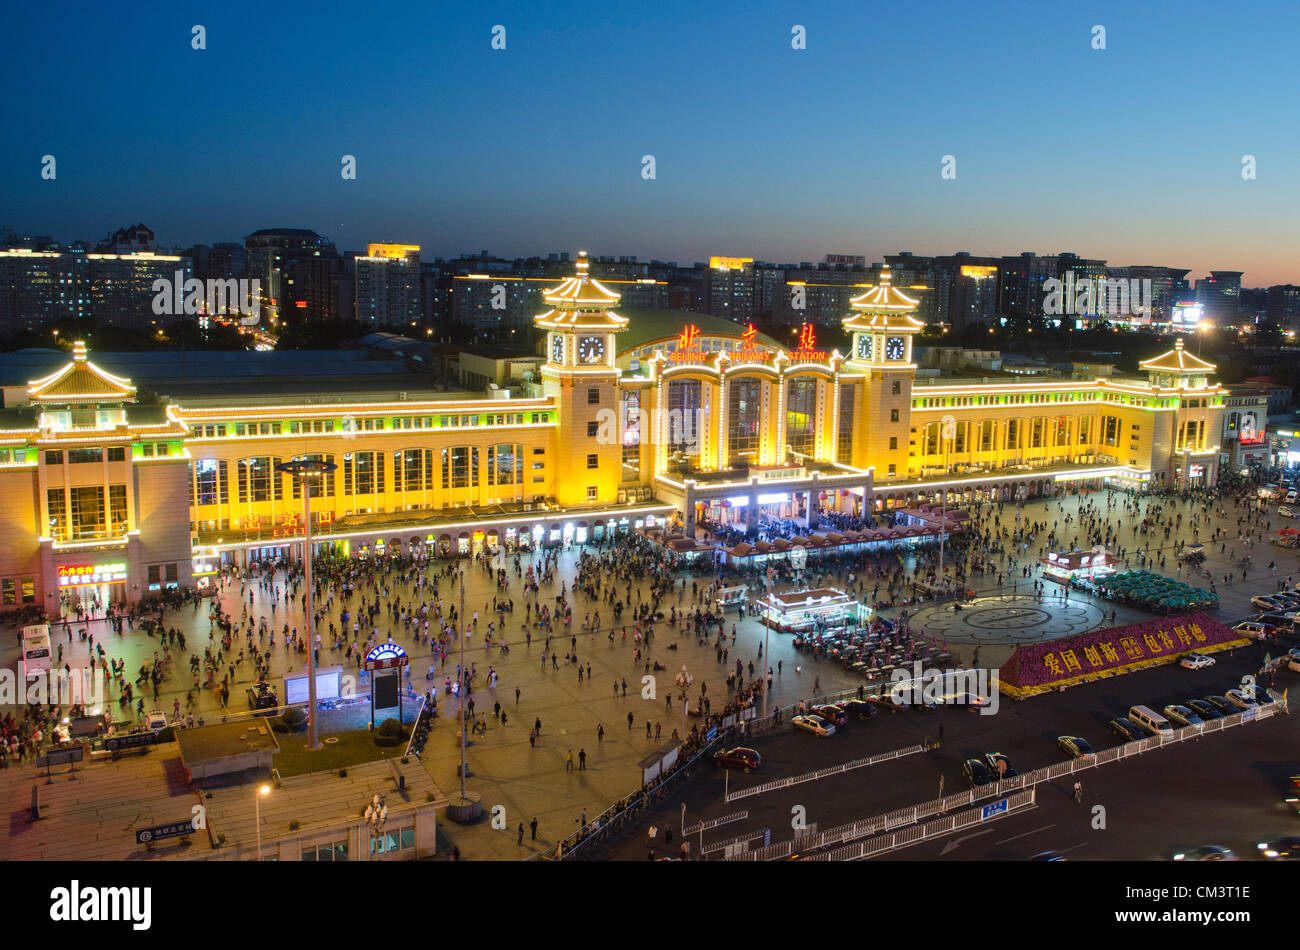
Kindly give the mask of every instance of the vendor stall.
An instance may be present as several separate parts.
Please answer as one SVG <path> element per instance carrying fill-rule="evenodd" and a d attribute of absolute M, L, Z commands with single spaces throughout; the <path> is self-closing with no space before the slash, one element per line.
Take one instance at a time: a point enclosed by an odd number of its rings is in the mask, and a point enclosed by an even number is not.
<path fill-rule="evenodd" d="M 795 633 L 817 633 L 835 630 L 856 630 L 870 621 L 872 610 L 844 592 L 831 588 L 807 589 L 768 594 L 758 601 L 762 622 L 776 631 Z"/>
<path fill-rule="evenodd" d="M 1068 586 L 1076 579 L 1095 579 L 1114 573 L 1117 560 L 1114 555 L 1104 549 L 1095 549 L 1090 551 L 1052 552 L 1039 561 L 1043 565 L 1041 575 L 1046 579 Z"/>

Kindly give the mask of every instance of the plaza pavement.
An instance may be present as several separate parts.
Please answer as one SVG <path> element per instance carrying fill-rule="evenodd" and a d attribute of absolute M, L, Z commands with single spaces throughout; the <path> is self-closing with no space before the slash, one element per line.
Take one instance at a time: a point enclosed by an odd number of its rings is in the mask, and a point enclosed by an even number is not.
<path fill-rule="evenodd" d="M 505 621 L 512 649 L 508 656 L 483 649 L 481 634 L 471 639 L 465 662 L 478 664 L 480 688 L 475 691 L 476 712 L 488 714 L 488 734 L 470 737 L 468 790 L 478 794 L 487 813 L 497 804 L 504 808 L 505 830 L 494 829 L 488 818 L 466 828 L 443 822 L 441 846 L 458 846 L 464 859 L 515 859 L 531 855 L 574 831 L 584 809 L 589 819 L 640 786 L 639 761 L 682 727 L 680 704 L 675 695 L 671 714 L 664 705 L 674 677 L 684 662 L 695 678 L 693 697 L 705 681 L 716 710 L 726 702 L 725 676 L 737 660 L 754 661 L 766 629 L 754 618 L 727 621 L 727 633 L 734 621 L 739 636 L 724 665 L 717 662 L 709 639 L 702 645 L 665 623 L 658 626 L 650 656 L 669 668 L 655 676 L 655 700 L 640 698 L 642 666 L 632 661 L 632 641 L 606 639 L 612 609 L 578 597 L 574 606 L 578 658 L 592 666 L 592 677 L 579 684 L 575 667 L 561 661 L 557 671 L 539 666 L 543 640 L 535 636 L 531 649 L 522 643 L 523 599 L 510 555 L 497 555 L 496 565 L 506 566 L 517 611 Z M 782 673 L 775 677 L 770 705 L 787 706 L 812 696 L 816 678 L 823 693 L 855 687 L 862 681 L 832 662 L 816 661 L 794 651 L 790 636 L 771 634 L 769 666 L 781 661 Z M 1206 567 L 1216 573 L 1223 602 L 1217 615 L 1228 622 L 1249 612 L 1250 597 L 1277 584 L 1263 565 L 1277 559 L 1280 577 L 1292 572 L 1300 582 L 1300 552 L 1262 544 L 1252 550 L 1256 564 L 1248 583 L 1222 584 L 1224 572 L 1240 573 L 1231 547 L 1223 554 L 1207 545 Z M 444 792 L 454 798 L 459 791 L 455 706 L 445 695 L 422 759 Z M 103 622 L 87 625 L 113 656 L 125 657 L 127 672 L 138 669 L 158 647 L 158 641 L 137 631 L 118 637 Z M 189 650 L 200 653 L 208 643 L 207 603 L 168 611 L 165 625 L 185 631 Z M 466 565 L 466 611 L 480 610 L 484 630 L 497 588 L 492 575 L 477 565 Z M 198 716 L 245 715 L 243 691 L 255 676 L 247 661 L 237 672 L 229 710 L 221 709 L 215 690 L 203 690 L 195 710 Z M 565 581 L 571 589 L 579 552 L 573 548 L 561 552 L 554 584 L 542 584 L 540 600 L 551 603 Z M 158 703 L 170 717 L 174 697 L 183 701 L 191 681 L 184 659 L 174 663 L 179 672 L 163 682 Z M 1077 496 L 1026 504 L 1024 513 L 1032 520 L 1055 520 L 1078 509 Z M 394 639 L 411 652 L 411 685 L 423 694 L 430 657 L 427 648 L 416 649 L 402 630 L 393 630 Z M 283 602 L 272 618 L 267 592 L 254 586 L 254 612 L 278 629 L 287 621 Z M 237 581 L 227 581 L 220 594 L 224 608 L 238 617 L 247 596 Z M 303 657 L 286 654 L 277 638 L 270 680 L 303 665 Z M 987 644 L 981 648 L 980 665 L 992 667 L 1004 662 L 1013 647 Z M 53 631 L 73 664 L 86 663 L 86 644 Z M 18 658 L 14 627 L 0 639 L 0 663 L 12 666 Z M 583 615 L 599 607 L 607 629 L 596 635 L 579 630 Z M 568 749 L 587 752 L 586 770 L 565 771 Z M 971 586 L 981 593 L 997 593 L 993 578 L 976 575 Z M 692 608 L 690 581 L 707 586 L 708 578 L 690 575 L 680 609 Z M 528 733 L 536 717 L 543 721 L 537 747 L 529 748 Z M 661 724 L 661 742 L 646 738 L 645 720 Z M 509 720 L 503 728 L 492 715 L 493 701 L 500 701 Z M 439 590 L 445 607 L 457 596 L 445 577 Z M 302 608 L 290 606 L 287 623 L 303 629 Z M 501 675 L 495 692 L 484 685 L 489 664 Z M 628 697 L 613 695 L 612 682 L 628 679 Z M 970 646 L 949 643 L 959 660 L 969 661 Z M 342 654 L 324 650 L 320 664 L 342 663 Z M 1166 546 L 1168 575 L 1174 575 L 1173 538 Z M 1116 624 L 1145 616 L 1120 608 Z M 535 844 L 526 828 L 535 816 L 540 826 Z M 518 823 L 526 825 L 525 845 L 516 845 Z M 1010 504 L 1002 515 L 1004 525 L 1015 520 Z M 382 614 L 378 626 L 382 640 L 389 627 Z M 535 556 L 528 552 L 520 557 L 525 571 Z M 605 740 L 597 742 L 597 725 L 604 723 Z M 1235 513 L 1223 522 L 1235 532 Z M 1191 541 L 1192 533 L 1185 523 L 1181 536 Z M 569 639 L 557 639 L 562 657 Z M 322 717 L 323 733 L 329 733 L 329 717 Z M 455 650 L 447 663 L 455 670 Z M 676 598 L 665 601 L 666 614 Z M 514 688 L 522 690 L 516 706 Z"/>

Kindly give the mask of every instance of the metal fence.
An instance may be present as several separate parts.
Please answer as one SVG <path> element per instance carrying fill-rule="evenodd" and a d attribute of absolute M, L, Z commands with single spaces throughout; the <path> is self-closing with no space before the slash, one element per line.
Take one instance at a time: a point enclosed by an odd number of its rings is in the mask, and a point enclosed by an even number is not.
<path fill-rule="evenodd" d="M 710 761 L 713 753 L 734 739 L 735 728 L 720 730 L 716 737 L 701 748 L 685 763 L 678 766 L 670 775 L 657 785 L 634 794 L 620 810 L 618 803 L 589 822 L 586 828 L 581 829 L 540 854 L 541 860 L 566 860 L 593 852 L 598 846 L 609 842 L 624 831 L 644 814 L 658 807 L 669 796 L 678 790 L 703 762 Z"/>
<path fill-rule="evenodd" d="M 1036 805 L 1036 786 L 1008 796 L 1006 807 L 993 814 L 986 814 L 982 808 L 945 816 L 925 824 L 913 826 L 868 841 L 851 844 L 815 855 L 808 856 L 805 860 L 820 861 L 847 861 L 858 860 L 910 846 L 924 840 L 949 834 L 964 828 L 1009 816 Z"/>
<path fill-rule="evenodd" d="M 1286 711 L 1287 703 L 1276 701 L 1263 707 L 1250 709 L 1196 726 L 1185 727 L 1169 736 L 1154 736 L 1138 741 L 1125 743 L 1096 754 L 1071 759 L 1013 777 L 916 805 L 906 807 L 875 817 L 845 824 L 799 840 L 799 851 L 815 850 L 917 823 L 925 819 L 957 810 L 983 800 L 1034 787 L 1039 784 L 1160 748 L 1253 721 L 1258 721 Z M 733 856 L 733 860 L 767 861 L 790 857 L 794 852 L 795 841 L 776 842 L 764 848 Z"/>
<path fill-rule="evenodd" d="M 835 775 L 887 761 L 928 751 L 932 747 L 925 744 L 921 744 L 884 752 L 806 773 L 782 779 L 775 780 L 728 793 L 725 800 L 729 803 L 737 800 L 796 785 L 819 780 Z"/>

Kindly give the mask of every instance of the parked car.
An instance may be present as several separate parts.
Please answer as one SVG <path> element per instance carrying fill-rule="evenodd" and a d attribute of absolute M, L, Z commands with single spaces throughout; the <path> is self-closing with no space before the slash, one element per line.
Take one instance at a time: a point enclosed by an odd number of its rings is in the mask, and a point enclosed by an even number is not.
<path fill-rule="evenodd" d="M 1118 717 L 1111 720 L 1109 724 L 1112 731 L 1124 742 L 1138 741 L 1147 738 L 1146 732 L 1124 717 Z"/>
<path fill-rule="evenodd" d="M 1224 718 L 1224 713 L 1215 706 L 1203 700 L 1193 699 L 1185 702 L 1184 705 L 1191 709 L 1206 722 L 1215 719 Z"/>
<path fill-rule="evenodd" d="M 1225 847 L 1214 845 L 1203 845 L 1185 852 L 1178 852 L 1173 855 L 1173 861 L 1234 861 L 1239 860 L 1232 851 Z"/>
<path fill-rule="evenodd" d="M 1180 666 L 1188 669 L 1197 670 L 1212 667 L 1216 662 L 1215 658 L 1199 653 L 1189 653 L 1180 658 Z"/>
<path fill-rule="evenodd" d="M 1249 687 L 1245 686 L 1240 687 L 1240 691 L 1254 700 L 1256 704 L 1262 707 L 1270 704 L 1275 701 L 1266 688 L 1257 684 Z"/>
<path fill-rule="evenodd" d="M 850 699 L 833 704 L 839 708 L 849 717 L 863 720 L 873 718 L 877 713 L 876 708 L 870 703 L 864 700 Z"/>
<path fill-rule="evenodd" d="M 1235 705 L 1223 695 L 1209 695 L 1204 697 L 1204 701 L 1208 703 L 1225 715 L 1232 715 L 1239 711 Z"/>
<path fill-rule="evenodd" d="M 1257 595 L 1251 599 L 1251 605 L 1257 609 L 1263 611 L 1277 611 L 1284 607 L 1282 603 L 1266 595 Z"/>
<path fill-rule="evenodd" d="M 825 737 L 835 734 L 836 727 L 831 723 L 816 715 L 806 715 L 802 716 L 795 716 L 792 720 L 793 727 Z"/>
<path fill-rule="evenodd" d="M 868 702 L 872 703 L 877 709 L 887 711 L 893 713 L 897 713 L 906 709 L 908 705 L 897 702 L 889 692 L 885 692 L 878 696 L 868 698 Z"/>
<path fill-rule="evenodd" d="M 739 768 L 748 773 L 758 768 L 761 764 L 761 757 L 757 751 L 751 748 L 743 747 L 738 747 L 730 749 L 722 750 L 714 754 L 714 760 L 716 764 L 730 768 Z"/>
<path fill-rule="evenodd" d="M 811 707 L 812 713 L 833 724 L 837 727 L 845 725 L 848 721 L 848 716 L 843 710 L 833 705 L 820 705 Z"/>
<path fill-rule="evenodd" d="M 963 763 L 963 777 L 968 787 L 973 788 L 990 784 L 992 779 L 986 764 L 978 758 L 970 758 Z"/>
<path fill-rule="evenodd" d="M 1232 629 L 1239 634 L 1253 640 L 1262 639 L 1276 635 L 1276 627 L 1255 622 L 1244 622 L 1235 625 Z"/>
<path fill-rule="evenodd" d="M 1288 495 L 1289 504 L 1285 504 L 1278 507 L 1277 514 L 1282 517 L 1291 518 L 1300 517 L 1300 513 L 1290 505 L 1296 501 Z"/>
<path fill-rule="evenodd" d="M 1289 611 L 1287 612 L 1264 613 L 1254 618 L 1254 622 L 1273 626 L 1281 632 L 1292 632 L 1295 621 L 1300 615 L 1300 611 Z"/>
<path fill-rule="evenodd" d="M 1271 842 L 1260 842 L 1257 847 L 1263 857 L 1278 860 L 1293 860 L 1300 859 L 1300 836 L 1288 835 L 1277 839 Z"/>
<path fill-rule="evenodd" d="M 168 726 L 166 715 L 161 708 L 154 708 L 148 712 L 145 724 L 146 731 L 153 732 L 159 732 Z"/>
<path fill-rule="evenodd" d="M 1059 736 L 1057 742 L 1058 746 L 1071 757 L 1076 758 L 1095 754 L 1095 749 L 1085 740 L 1079 736 Z"/>
<path fill-rule="evenodd" d="M 1300 657 L 1291 656 L 1287 658 L 1286 665 L 1289 670 L 1295 672 L 1300 672 Z"/>
<path fill-rule="evenodd" d="M 1170 721 L 1181 727 L 1194 726 L 1200 726 L 1204 724 L 1204 720 L 1188 707 L 1183 705 L 1171 704 L 1164 707 L 1162 711 L 1165 717 Z"/>
<path fill-rule="evenodd" d="M 1248 694 L 1240 689 L 1233 689 L 1225 692 L 1225 696 L 1239 711 L 1258 706 L 1258 704 L 1253 696 Z"/>
<path fill-rule="evenodd" d="M 1014 778 L 1019 774 L 1005 754 L 995 752 L 985 754 L 985 760 L 992 776 L 998 779 Z"/>

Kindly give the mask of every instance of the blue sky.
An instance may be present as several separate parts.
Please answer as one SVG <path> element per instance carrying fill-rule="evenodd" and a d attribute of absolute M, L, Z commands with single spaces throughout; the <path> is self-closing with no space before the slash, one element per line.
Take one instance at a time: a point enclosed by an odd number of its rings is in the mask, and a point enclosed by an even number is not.
<path fill-rule="evenodd" d="M 261 227 L 311 227 L 350 250 L 379 239 L 420 243 L 426 258 L 482 249 L 505 255 L 563 250 L 691 261 L 725 253 L 778 261 L 819 260 L 825 253 L 1013 253 L 1070 251 L 1123 263 L 1245 270 L 1248 286 L 1300 281 L 1293 209 L 1300 207 L 1300 132 L 1296 122 L 1294 49 L 1300 4 L 1179 2 L 1091 3 L 398 3 L 254 3 L 8 4 L 0 14 L 0 44 L 9 77 L 0 154 L 0 223 L 65 240 L 90 239 L 141 219 L 168 245 L 235 240 Z M 40 179 L 41 155 L 57 157 L 57 180 Z M 342 155 L 357 156 L 357 180 L 340 178 Z M 207 50 L 190 49 L 193 24 L 207 27 Z M 1256 157 L 1257 179 L 1244 182 L 1240 168 L 1247 153 Z M 790 48 L 793 25 L 807 27 L 807 50 Z M 957 179 L 940 178 L 942 156 L 956 156 Z M 1093 25 L 1105 25 L 1107 50 L 1091 49 Z M 506 51 L 489 46 L 496 23 L 506 27 Z M 656 180 L 640 177 L 645 153 L 656 158 Z"/>

